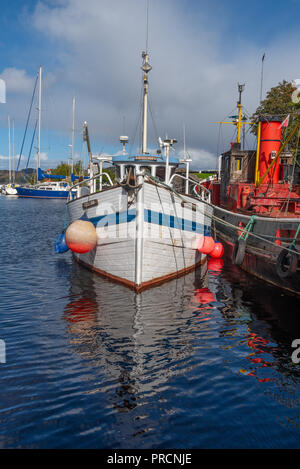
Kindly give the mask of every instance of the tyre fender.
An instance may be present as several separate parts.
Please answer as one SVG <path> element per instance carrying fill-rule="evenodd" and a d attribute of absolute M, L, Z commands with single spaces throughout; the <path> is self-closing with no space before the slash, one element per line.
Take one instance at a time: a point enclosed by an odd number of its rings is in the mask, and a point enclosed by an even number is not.
<path fill-rule="evenodd" d="M 241 265 L 243 262 L 245 256 L 246 250 L 246 240 L 245 240 L 241 238 L 240 240 L 237 240 L 234 246 L 232 256 L 232 260 L 233 264 L 237 265 Z"/>
<path fill-rule="evenodd" d="M 299 257 L 297 253 L 297 249 L 293 246 L 290 248 L 296 252 L 292 253 L 284 249 L 281 250 L 277 259 L 276 264 L 276 271 L 278 276 L 283 279 L 291 276 L 297 271 L 298 265 L 298 261 Z"/>

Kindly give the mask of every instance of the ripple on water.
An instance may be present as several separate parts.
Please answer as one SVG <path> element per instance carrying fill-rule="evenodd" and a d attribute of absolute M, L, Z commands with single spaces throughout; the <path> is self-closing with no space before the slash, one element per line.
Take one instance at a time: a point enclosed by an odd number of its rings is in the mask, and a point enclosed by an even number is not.
<path fill-rule="evenodd" d="M 137 295 L 124 287 L 110 283 L 74 263 L 70 254 L 54 255 L 54 241 L 63 224 L 65 209 L 63 201 L 11 200 L 0 196 L 0 216 L 6 220 L 6 229 L 0 238 L 2 280 L 0 287 L 2 303 L 0 315 L 0 337 L 6 340 L 7 363 L 0 366 L 0 447 L 79 448 L 252 448 L 299 447 L 300 368 L 291 361 L 291 343 L 300 330 L 299 301 L 255 280 L 227 262 L 222 270 L 210 271 L 202 279 L 199 271 Z"/>

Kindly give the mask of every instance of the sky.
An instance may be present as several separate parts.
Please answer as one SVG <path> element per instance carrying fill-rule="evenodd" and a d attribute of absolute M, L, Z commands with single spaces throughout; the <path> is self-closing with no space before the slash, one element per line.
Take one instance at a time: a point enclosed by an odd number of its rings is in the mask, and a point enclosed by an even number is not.
<path fill-rule="evenodd" d="M 74 158 L 87 160 L 86 144 L 82 142 L 82 123 L 87 120 L 93 154 L 117 154 L 121 149 L 118 137 L 124 133 L 129 136 L 128 152 L 138 152 L 141 144 L 141 92 L 142 88 L 141 53 L 145 48 L 146 36 L 146 0 L 13 0 L 1 3 L 0 20 L 0 51 L 1 57 L 0 78 L 5 80 L 7 89 L 6 104 L 0 104 L 0 169 L 8 168 L 8 114 L 15 127 L 14 149 L 18 161 L 35 80 L 39 66 L 43 66 L 42 97 L 41 168 L 55 167 L 61 160 L 67 162 L 71 155 L 72 99 L 76 98 Z M 158 148 L 157 137 L 169 136 L 178 139 L 175 152 L 183 156 L 183 129 L 185 128 L 186 148 L 193 161 L 192 169 L 216 169 L 217 153 L 227 149 L 234 136 L 234 126 L 222 126 L 221 132 L 217 123 L 235 112 L 237 97 L 237 82 L 245 83 L 243 102 L 247 113 L 251 115 L 259 104 L 261 59 L 265 52 L 263 94 L 284 79 L 291 81 L 300 77 L 300 32 L 299 28 L 300 0 L 264 0 L 239 3 L 233 0 L 149 0 L 149 52 L 152 69 L 149 75 L 150 110 L 148 120 L 148 149 L 153 152 Z M 36 117 L 35 101 L 20 162 L 20 169 L 26 165 Z M 30 166 L 35 166 L 36 141 L 34 143 Z M 254 145 L 253 137 L 248 134 L 245 142 L 250 146 Z"/>

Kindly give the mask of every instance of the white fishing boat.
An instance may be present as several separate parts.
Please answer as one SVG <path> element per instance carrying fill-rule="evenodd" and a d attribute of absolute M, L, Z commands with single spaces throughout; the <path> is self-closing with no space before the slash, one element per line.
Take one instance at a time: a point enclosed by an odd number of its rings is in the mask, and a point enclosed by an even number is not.
<path fill-rule="evenodd" d="M 162 150 L 158 150 L 157 154 L 150 154 L 147 150 L 147 118 L 148 74 L 151 69 L 147 52 L 143 52 L 143 81 L 144 87 L 143 105 L 142 150 L 140 154 L 126 155 L 112 157 L 112 163 L 116 169 L 116 177 L 113 183 L 109 174 L 102 169 L 102 160 L 100 164 L 100 172 L 95 174 L 95 161 L 92 157 L 86 124 L 84 138 L 88 143 L 90 159 L 89 170 L 89 179 L 78 182 L 71 189 L 67 207 L 70 223 L 79 219 L 91 221 L 96 228 L 97 240 L 96 245 L 89 253 L 74 253 L 77 261 L 96 272 L 139 291 L 190 272 L 206 262 L 206 256 L 200 252 L 199 248 L 205 237 L 210 237 L 212 209 L 210 205 L 210 192 L 202 186 L 189 178 L 190 159 L 180 159 L 170 155 L 170 149 L 177 140 L 168 138 L 160 142 Z M 174 171 L 182 163 L 186 168 L 186 175 L 178 174 Z M 176 180 L 181 182 L 181 189 L 174 190 L 174 184 Z M 128 138 L 120 137 L 124 148 Z"/>

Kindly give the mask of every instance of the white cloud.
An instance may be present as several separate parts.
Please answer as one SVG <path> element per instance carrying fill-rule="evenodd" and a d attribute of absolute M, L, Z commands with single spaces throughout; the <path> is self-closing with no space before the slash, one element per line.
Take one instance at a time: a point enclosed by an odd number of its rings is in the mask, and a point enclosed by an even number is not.
<path fill-rule="evenodd" d="M 191 169 L 216 169 L 217 160 L 215 155 L 212 153 L 203 149 L 192 148 L 188 148 L 186 152 L 187 157 L 188 157 L 192 158 Z M 179 156 L 184 159 L 184 154 L 183 150 L 179 152 Z"/>
<path fill-rule="evenodd" d="M 14 93 L 28 93 L 29 91 L 33 92 L 34 78 L 28 76 L 26 71 L 21 69 L 11 68 L 7 68 L 3 70 L 0 76 L 6 83 L 7 91 Z"/>
<path fill-rule="evenodd" d="M 141 144 L 141 128 L 137 126 L 142 78 L 141 71 L 141 52 L 145 46 L 145 2 L 140 0 L 114 0 L 112 8 L 112 0 L 52 0 L 51 2 L 39 1 L 31 19 L 34 28 L 49 45 L 45 50 L 45 64 L 43 75 L 42 129 L 71 132 L 72 97 L 76 95 L 76 130 L 81 130 L 83 121 L 88 119 L 92 148 L 96 140 L 99 148 L 119 149 L 119 136 L 125 132 L 129 137 L 128 153 Z M 215 121 L 224 119 L 236 107 L 237 95 L 237 82 L 247 83 L 243 98 L 246 109 L 251 113 L 258 105 L 260 81 L 260 60 L 265 47 L 257 46 L 249 34 L 248 39 L 236 41 L 235 49 L 229 51 L 225 48 L 223 36 L 222 18 L 214 18 L 213 31 L 209 31 L 207 18 L 198 12 L 197 29 L 183 13 L 183 4 L 176 0 L 151 0 L 149 30 L 150 63 L 154 67 L 149 76 L 151 113 L 148 118 L 149 128 L 149 147 L 154 147 L 158 136 L 168 135 L 178 139 L 178 151 L 182 148 L 182 128 L 184 123 L 186 129 L 187 145 L 195 162 L 205 168 L 208 163 L 214 168 L 216 163 L 214 156 L 219 145 L 220 152 L 228 148 L 234 131 L 233 126 L 223 126 L 221 139 L 218 146 L 218 126 Z M 291 80 L 300 76 L 300 68 L 297 62 L 299 35 L 289 36 L 285 30 L 283 38 L 278 37 L 266 51 L 264 90 L 269 89 L 284 78 Z M 34 77 L 29 77 L 24 70 L 6 69 L 1 76 L 6 75 L 8 90 L 16 93 L 8 104 L 15 116 L 25 119 L 33 86 Z M 47 70 L 47 56 L 56 58 L 51 70 Z M 16 95 L 22 91 L 28 95 L 22 100 Z M 125 115 L 125 130 L 122 122 Z M 152 115 L 157 132 L 152 124 Z"/>
<path fill-rule="evenodd" d="M 4 155 L 0 155 L 0 159 L 3 160 L 9 161 L 9 156 Z M 19 158 L 19 155 L 15 155 L 15 160 L 16 162 Z M 21 157 L 21 160 L 27 159 L 26 158 L 23 154 Z M 12 162 L 12 158 L 11 156 L 11 160 Z"/>
<path fill-rule="evenodd" d="M 40 155 L 40 161 L 43 162 L 48 160 L 48 154 L 45 152 L 41 152 Z M 35 154 L 33 158 L 34 161 L 37 161 L 37 154 Z"/>

